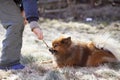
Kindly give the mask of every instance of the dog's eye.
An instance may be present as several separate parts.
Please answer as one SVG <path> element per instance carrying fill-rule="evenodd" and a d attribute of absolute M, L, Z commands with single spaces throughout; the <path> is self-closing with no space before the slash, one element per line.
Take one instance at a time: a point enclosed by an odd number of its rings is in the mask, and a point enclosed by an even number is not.
<path fill-rule="evenodd" d="M 53 44 L 53 46 L 54 48 L 58 46 L 58 44 Z"/>

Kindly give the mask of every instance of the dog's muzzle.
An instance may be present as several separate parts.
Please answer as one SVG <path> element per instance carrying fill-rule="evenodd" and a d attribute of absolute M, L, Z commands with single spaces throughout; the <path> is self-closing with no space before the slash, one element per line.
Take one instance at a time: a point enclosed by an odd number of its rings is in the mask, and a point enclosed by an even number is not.
<path fill-rule="evenodd" d="M 52 49 L 51 47 L 49 50 L 52 54 L 56 54 L 57 52 L 57 51 Z"/>

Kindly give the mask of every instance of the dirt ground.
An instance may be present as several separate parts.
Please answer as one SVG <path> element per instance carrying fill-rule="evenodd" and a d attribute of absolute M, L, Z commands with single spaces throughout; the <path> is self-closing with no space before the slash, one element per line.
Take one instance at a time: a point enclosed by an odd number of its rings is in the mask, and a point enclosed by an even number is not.
<path fill-rule="evenodd" d="M 76 69 L 70 68 L 65 68 L 58 70 L 54 69 L 51 63 L 49 64 L 42 64 L 41 62 L 52 59 L 52 56 L 45 44 L 44 44 L 42 40 L 38 40 L 34 34 L 31 31 L 28 24 L 27 26 L 26 24 L 25 29 L 23 35 L 23 43 L 22 52 L 23 58 L 22 56 L 21 62 L 26 65 L 26 68 L 22 70 L 18 70 L 16 71 L 12 70 L 4 71 L 0 70 L 0 80 L 120 80 L 120 65 L 116 63 L 117 64 L 109 65 L 102 65 L 98 67 L 94 68 L 89 68 L 85 67 Z M 77 9 L 77 10 L 73 8 L 71 11 L 71 8 L 70 8 L 61 13 L 49 13 L 51 14 L 45 13 L 43 16 L 42 13 L 39 21 L 40 25 L 40 26 L 43 31 L 44 35 L 44 39 L 47 44 L 51 47 L 51 44 L 52 40 L 53 40 L 62 34 L 67 34 L 74 38 L 78 39 L 82 41 L 89 41 L 92 37 L 93 39 L 96 34 L 103 34 L 103 36 L 105 32 L 108 32 L 111 36 L 112 37 L 119 42 L 120 42 L 120 7 L 118 6 L 112 6 L 110 5 L 101 7 L 91 8 L 87 7 L 84 5 L 79 5 Z M 2 27 L 0 30 L 0 42 L 2 43 L 3 38 L 4 40 L 5 31 Z M 2 44 L 1 43 L 0 49 L 1 51 L 2 47 Z M 119 43 L 118 46 L 120 46 Z"/>

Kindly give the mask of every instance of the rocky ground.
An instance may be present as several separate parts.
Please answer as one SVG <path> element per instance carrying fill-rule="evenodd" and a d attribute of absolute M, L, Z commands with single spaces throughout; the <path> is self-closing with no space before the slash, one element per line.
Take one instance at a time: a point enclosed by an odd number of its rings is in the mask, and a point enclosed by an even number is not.
<path fill-rule="evenodd" d="M 112 64 L 101 65 L 101 66 L 93 68 L 92 67 L 90 68 L 85 67 L 81 68 L 81 67 L 76 69 L 72 68 L 54 69 L 52 64 L 50 63 L 43 64 L 42 62 L 44 61 L 51 60 L 52 56 L 48 49 L 42 40 L 41 41 L 36 38 L 36 37 L 31 31 L 29 27 L 29 25 L 28 24 L 25 28 L 23 36 L 23 42 L 22 53 L 23 57 L 22 57 L 21 61 L 25 66 L 26 64 L 26 68 L 22 70 L 16 70 L 18 71 L 12 70 L 5 71 L 1 70 L 0 71 L 0 80 L 120 80 L 120 65 L 116 63 Z M 108 32 L 111 36 L 112 37 L 119 42 L 120 42 L 120 16 L 118 7 L 114 7 L 110 6 L 111 7 L 106 6 L 108 7 L 103 7 L 95 9 L 88 9 L 88 12 L 86 12 L 87 10 L 82 8 L 79 10 L 84 10 L 81 13 L 82 16 L 79 16 L 79 20 L 75 18 L 77 16 L 70 16 L 66 18 L 61 18 L 61 19 L 57 17 L 53 19 L 44 18 L 40 18 L 39 22 L 43 31 L 44 35 L 44 40 L 50 47 L 51 45 L 51 41 L 53 40 L 62 34 L 67 34 L 72 36 L 70 37 L 73 37 L 83 41 L 88 41 L 92 38 L 97 34 L 103 34 L 104 36 L 104 33 Z M 1 43 L 4 38 L 4 33 L 5 31 L 2 27 L 0 30 L 0 41 Z M 1 44 L 0 49 L 1 51 L 2 45 L 2 44 Z M 88 13 L 91 11 L 91 14 Z M 119 43 L 118 46 L 120 46 Z M 78 12 L 77 15 L 78 17 Z M 96 13 L 101 13 L 99 14 Z M 95 14 L 97 15 L 96 17 Z"/>

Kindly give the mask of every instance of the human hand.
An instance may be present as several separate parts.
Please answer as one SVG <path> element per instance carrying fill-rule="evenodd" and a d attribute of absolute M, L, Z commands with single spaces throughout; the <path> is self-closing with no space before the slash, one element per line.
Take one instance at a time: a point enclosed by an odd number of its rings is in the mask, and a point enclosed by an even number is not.
<path fill-rule="evenodd" d="M 31 24 L 30 25 L 31 29 L 35 34 L 38 38 L 38 39 L 42 40 L 43 38 L 43 33 L 39 26 L 38 22 L 34 21 L 33 21 L 29 23 Z"/>

